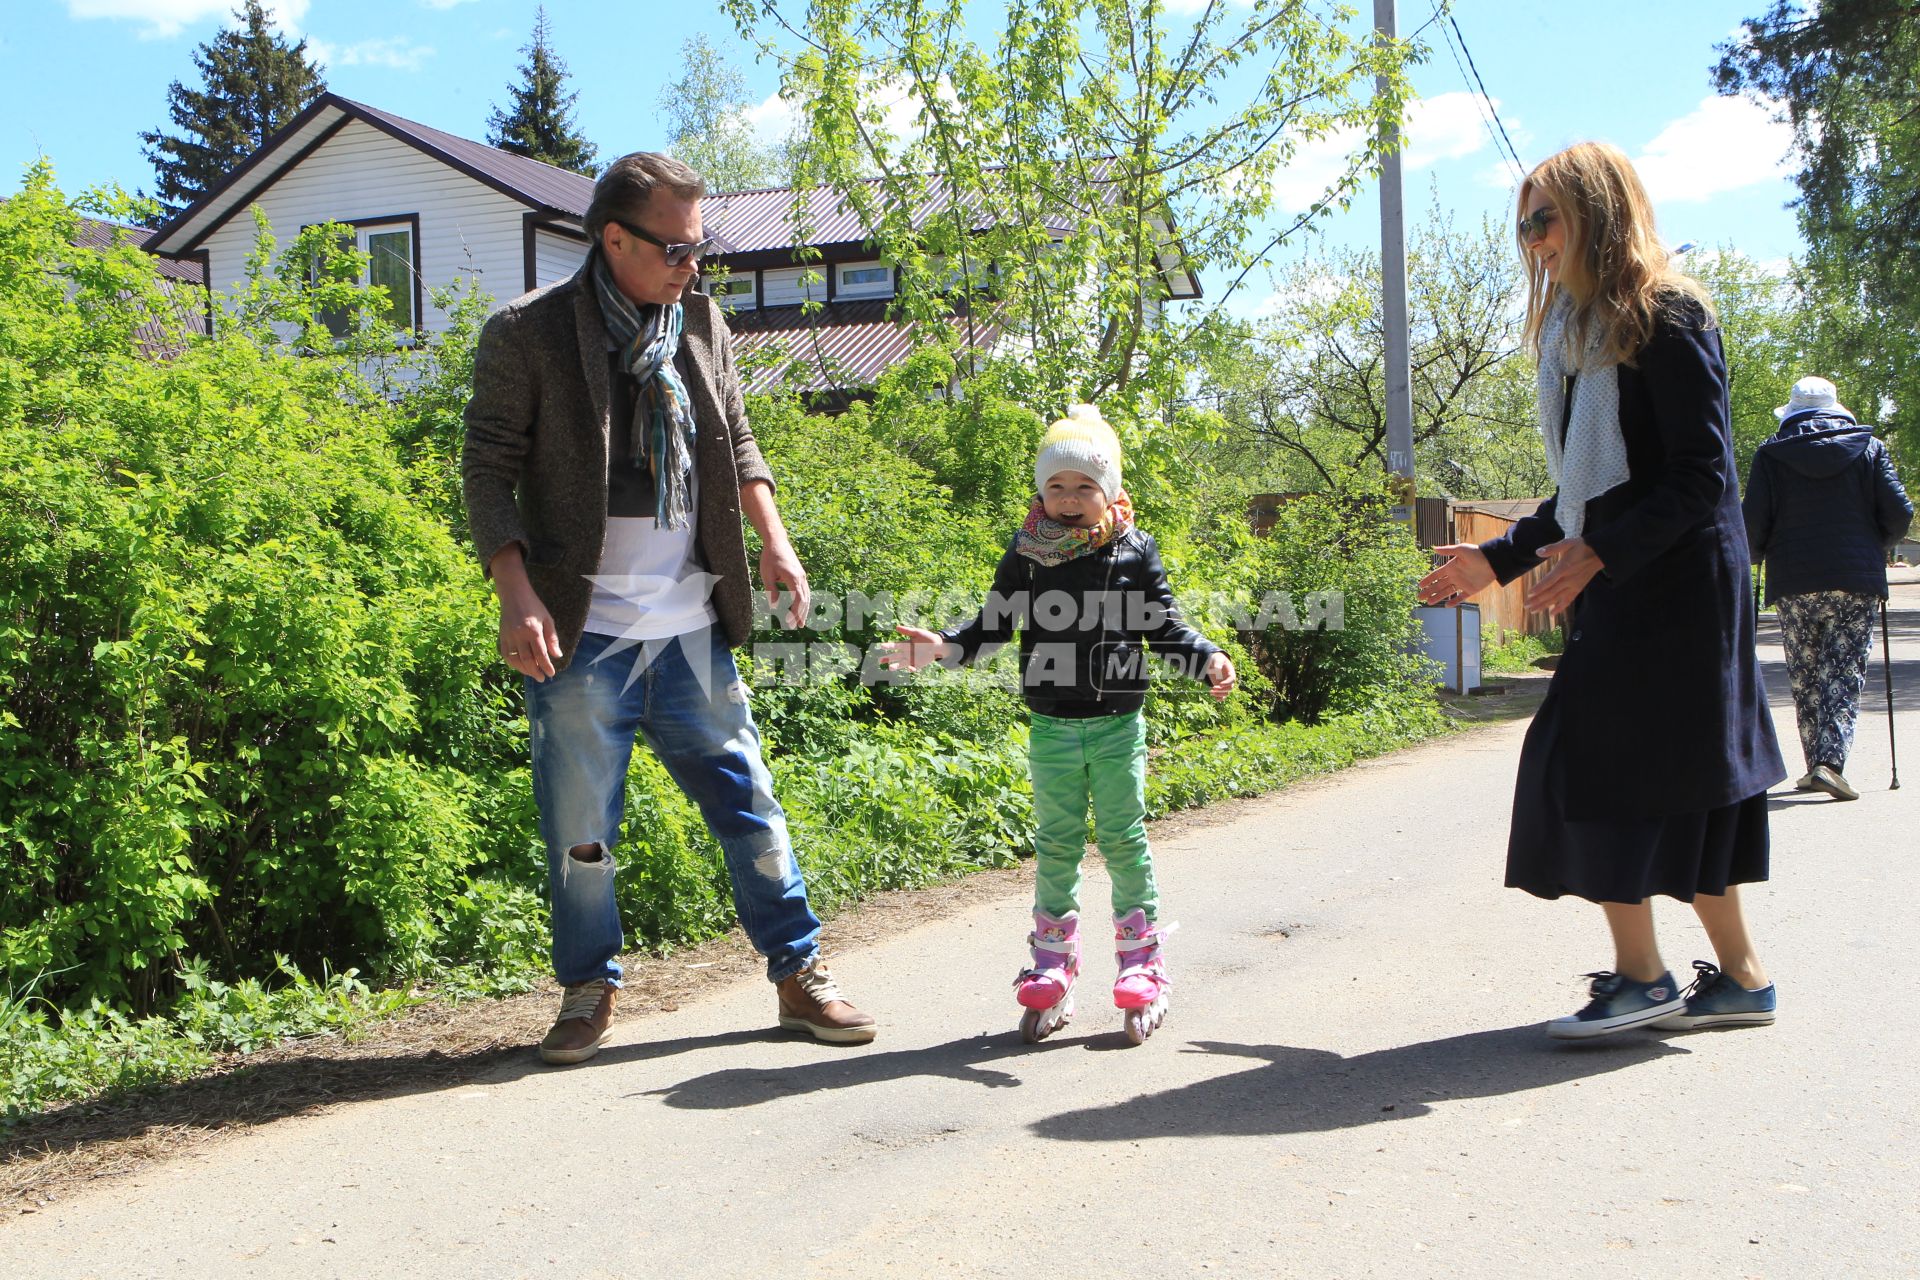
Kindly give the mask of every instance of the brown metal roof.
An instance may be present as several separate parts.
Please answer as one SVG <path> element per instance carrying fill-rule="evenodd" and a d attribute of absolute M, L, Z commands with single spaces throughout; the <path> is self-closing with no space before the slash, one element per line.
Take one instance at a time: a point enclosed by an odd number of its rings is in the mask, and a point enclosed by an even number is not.
<path fill-rule="evenodd" d="M 882 300 L 829 304 L 813 313 L 796 306 L 737 312 L 727 317 L 737 359 L 749 366 L 744 388 L 751 393 L 765 393 L 787 383 L 788 372 L 793 371 L 798 389 L 811 392 L 871 388 L 886 370 L 903 361 L 917 346 L 911 327 L 888 317 L 889 303 Z M 988 318 L 978 318 L 972 335 L 975 347 L 989 349 L 1000 335 L 1000 326 Z M 967 337 L 964 316 L 951 321 L 964 342 Z"/>
<path fill-rule="evenodd" d="M 74 243 L 78 246 L 100 249 L 112 248 L 118 242 L 138 248 L 151 233 L 149 228 L 109 220 L 81 217 Z M 160 275 L 165 279 L 204 287 L 206 283 L 204 264 L 197 260 L 154 256 Z"/>
<path fill-rule="evenodd" d="M 703 206 L 705 230 L 720 239 L 724 252 L 740 254 L 801 246 L 865 242 L 870 233 L 856 212 L 830 188 L 819 187 L 796 193 L 792 187 L 778 187 L 709 195 Z M 951 184 L 936 176 L 928 181 L 923 202 L 912 211 L 911 224 L 919 229 L 956 207 Z M 972 231 L 982 231 L 995 224 L 999 217 L 982 207 L 978 195 L 964 197 Z M 1065 234 L 1088 209 L 1060 209 L 1047 219 L 1047 227 L 1057 234 Z M 1103 161 L 1095 166 L 1097 176 L 1091 192 L 1094 203 L 1110 203 L 1110 186 L 1101 181 L 1110 165 Z M 796 205 L 804 212 L 805 238 L 795 237 L 794 216 Z M 865 184 L 877 199 L 883 194 L 883 179 L 873 178 Z"/>
<path fill-rule="evenodd" d="M 340 99 L 341 104 L 377 127 L 414 144 L 530 205 L 579 217 L 584 216 L 592 197 L 595 179 L 444 132 L 361 103 Z"/>
<path fill-rule="evenodd" d="M 173 259 L 150 254 L 160 276 L 163 289 L 189 336 L 209 333 L 209 297 L 205 289 L 205 265 L 197 259 Z M 81 216 L 73 242 L 77 247 L 104 250 L 121 243 L 138 249 L 148 233 L 148 228 Z M 142 324 L 135 332 L 135 344 L 149 356 L 164 357 L 179 353 L 178 332 L 156 319 Z"/>

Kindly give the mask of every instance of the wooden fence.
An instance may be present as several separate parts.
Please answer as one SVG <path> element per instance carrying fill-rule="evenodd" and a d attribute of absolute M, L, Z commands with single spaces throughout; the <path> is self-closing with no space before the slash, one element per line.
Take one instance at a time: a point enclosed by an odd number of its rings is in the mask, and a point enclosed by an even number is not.
<path fill-rule="evenodd" d="M 1454 543 L 1479 543 L 1504 535 L 1518 520 L 1532 513 L 1543 499 L 1468 501 L 1439 498 L 1417 499 L 1416 535 L 1423 548 Z M 1525 593 L 1547 572 L 1544 564 L 1503 587 L 1496 584 L 1466 601 L 1480 606 L 1483 636 L 1488 644 L 1503 644 L 1512 632 L 1537 636 L 1553 630 L 1556 625 L 1547 613 L 1525 609 Z"/>

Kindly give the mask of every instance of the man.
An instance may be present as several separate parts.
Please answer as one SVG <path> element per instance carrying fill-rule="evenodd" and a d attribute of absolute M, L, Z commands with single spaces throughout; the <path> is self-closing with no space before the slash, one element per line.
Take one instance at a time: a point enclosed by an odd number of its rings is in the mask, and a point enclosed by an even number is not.
<path fill-rule="evenodd" d="M 1781 427 L 1756 451 L 1742 504 L 1752 557 L 1766 566 L 1766 601 L 1776 602 L 1807 772 L 1795 785 L 1798 790 L 1823 792 L 1841 801 L 1859 795 L 1844 776 L 1871 647 L 1876 603 L 1887 598 L 1886 551 L 1907 531 L 1913 511 L 1885 447 L 1838 402 L 1835 386 L 1823 377 L 1805 377 L 1794 385 L 1788 403 L 1775 409 Z"/>
<path fill-rule="evenodd" d="M 780 1025 L 835 1042 L 870 1042 L 877 1024 L 841 998 L 819 957 L 819 921 L 811 911 L 730 648 L 748 639 L 752 602 L 741 516 L 761 535 L 760 575 L 770 601 L 790 591 L 789 623 L 806 616 L 808 586 L 775 507 L 773 479 L 750 431 L 724 319 L 711 299 L 688 291 L 712 242 L 703 238 L 700 175 L 667 155 L 634 152 L 612 163 L 599 179 L 584 225 L 594 247 L 574 278 L 519 299 L 491 317 L 479 338 L 462 474 L 472 537 L 500 600 L 500 655 L 526 678 L 534 789 L 549 863 L 555 975 L 565 990 L 558 1017 L 539 1048 L 547 1063 L 584 1062 L 607 1040 L 622 973 L 613 863 L 633 738 L 639 733 L 701 813 L 724 851 L 738 916 L 776 986 Z"/>

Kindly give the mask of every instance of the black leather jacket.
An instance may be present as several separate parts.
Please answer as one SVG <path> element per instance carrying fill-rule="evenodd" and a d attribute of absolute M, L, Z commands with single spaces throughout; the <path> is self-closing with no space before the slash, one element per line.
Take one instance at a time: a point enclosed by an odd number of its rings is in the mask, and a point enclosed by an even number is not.
<path fill-rule="evenodd" d="M 1055 566 L 1041 566 L 1009 546 L 999 563 L 984 609 L 973 620 L 939 634 L 961 649 L 963 663 L 995 650 L 1020 630 L 1020 663 L 1023 696 L 1031 711 L 1062 718 L 1082 718 L 1129 713 L 1142 707 L 1148 683 L 1142 640 L 1151 643 L 1155 657 L 1175 664 L 1183 673 L 1198 678 L 1217 648 L 1184 621 L 1175 603 L 1153 538 L 1135 527 L 1097 551 Z"/>

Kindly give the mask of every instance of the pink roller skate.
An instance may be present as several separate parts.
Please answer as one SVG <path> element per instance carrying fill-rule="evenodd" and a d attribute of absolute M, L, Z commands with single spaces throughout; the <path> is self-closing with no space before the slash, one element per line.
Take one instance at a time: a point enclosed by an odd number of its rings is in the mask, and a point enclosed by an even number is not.
<path fill-rule="evenodd" d="M 1164 929 L 1147 920 L 1144 909 L 1137 908 L 1116 923 L 1116 957 L 1119 969 L 1113 988 L 1114 1004 L 1124 1012 L 1124 1031 L 1133 1044 L 1143 1043 L 1163 1021 L 1168 1007 L 1167 992 L 1171 985 L 1162 954 L 1163 939 L 1171 927 Z"/>
<path fill-rule="evenodd" d="M 1025 1043 L 1037 1043 L 1070 1020 L 1073 1013 L 1072 990 L 1081 965 L 1077 913 L 1071 912 L 1057 918 L 1037 909 L 1033 912 L 1035 927 L 1029 938 L 1032 950 L 1032 965 L 1016 976 L 1016 999 L 1026 1009 L 1019 1026 Z"/>

